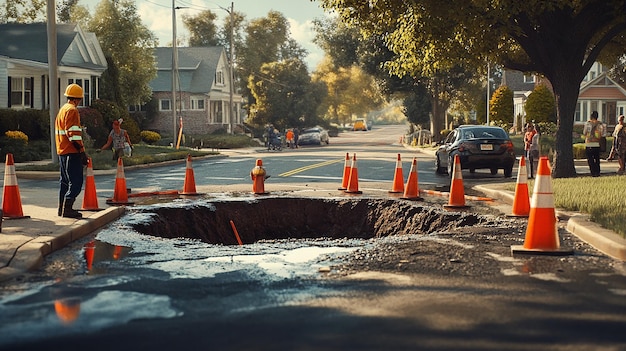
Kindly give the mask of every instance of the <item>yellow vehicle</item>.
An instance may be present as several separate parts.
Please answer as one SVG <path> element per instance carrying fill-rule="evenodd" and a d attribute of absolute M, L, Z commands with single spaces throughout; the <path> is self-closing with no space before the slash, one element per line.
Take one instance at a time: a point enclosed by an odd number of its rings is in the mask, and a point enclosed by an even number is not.
<path fill-rule="evenodd" d="M 358 119 L 354 122 L 353 127 L 353 131 L 367 131 L 368 129 L 367 125 L 365 120 L 361 119 Z"/>

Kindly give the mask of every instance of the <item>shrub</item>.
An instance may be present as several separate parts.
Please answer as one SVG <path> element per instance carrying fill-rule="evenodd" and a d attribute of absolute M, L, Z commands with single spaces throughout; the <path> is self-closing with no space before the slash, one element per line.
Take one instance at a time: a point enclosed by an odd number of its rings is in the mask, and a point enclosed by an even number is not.
<path fill-rule="evenodd" d="M 6 131 L 5 134 L 6 137 L 10 139 L 13 139 L 22 140 L 26 146 L 28 143 L 28 136 L 24 133 L 20 131 Z"/>
<path fill-rule="evenodd" d="M 160 134 L 156 132 L 152 131 L 145 130 L 140 132 L 141 141 L 142 140 L 148 144 L 154 144 L 160 140 L 161 138 Z"/>

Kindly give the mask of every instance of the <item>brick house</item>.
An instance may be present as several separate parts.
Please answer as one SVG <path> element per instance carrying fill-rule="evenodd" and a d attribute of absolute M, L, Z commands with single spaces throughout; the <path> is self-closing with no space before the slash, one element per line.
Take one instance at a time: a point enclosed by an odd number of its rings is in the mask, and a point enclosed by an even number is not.
<path fill-rule="evenodd" d="M 176 97 L 177 113 L 175 118 L 172 109 L 172 47 L 158 47 L 154 50 L 157 64 L 157 77 L 150 82 L 150 86 L 153 92 L 153 98 L 157 103 L 157 114 L 150 126 L 151 129 L 167 134 L 171 134 L 174 124 L 178 125 L 177 120 L 182 117 L 184 125 L 183 129 L 186 134 L 208 134 L 218 129 L 230 130 L 231 121 L 234 128 L 242 124 L 242 96 L 237 93 L 233 93 L 233 114 L 229 113 L 230 99 L 230 90 L 229 65 L 224 47 L 183 47 L 177 48 L 179 85 Z"/>
<path fill-rule="evenodd" d="M 50 99 L 48 86 L 49 78 L 47 36 L 47 23 L 6 23 L 0 25 L 0 84 L 0 108 L 23 109 L 47 109 L 50 105 Z M 61 97 L 67 84 L 76 83 L 83 87 L 85 95 L 82 105 L 89 106 L 99 95 L 99 79 L 107 67 L 106 60 L 99 43 L 94 33 L 83 31 L 78 24 L 57 24 L 58 85 Z M 59 106 L 63 101 L 57 101 Z"/>

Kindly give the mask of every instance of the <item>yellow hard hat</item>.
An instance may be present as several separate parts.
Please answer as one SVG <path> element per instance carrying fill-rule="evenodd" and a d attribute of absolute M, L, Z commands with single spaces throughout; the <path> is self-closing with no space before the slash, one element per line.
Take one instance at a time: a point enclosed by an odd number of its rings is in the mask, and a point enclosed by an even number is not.
<path fill-rule="evenodd" d="M 84 95 L 83 96 L 83 91 L 82 87 L 77 84 L 71 84 L 67 86 L 64 96 L 72 98 L 78 98 L 82 99 Z"/>

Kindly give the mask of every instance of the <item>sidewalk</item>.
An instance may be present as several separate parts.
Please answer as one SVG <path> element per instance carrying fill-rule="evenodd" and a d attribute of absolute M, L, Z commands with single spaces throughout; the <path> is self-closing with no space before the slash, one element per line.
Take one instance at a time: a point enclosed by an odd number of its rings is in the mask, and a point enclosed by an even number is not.
<path fill-rule="evenodd" d="M 59 217 L 57 213 L 58 189 L 30 189 L 20 188 L 23 212 L 28 217 L 19 219 L 4 219 L 0 233 L 0 282 L 10 279 L 26 271 L 38 269 L 42 264 L 44 256 L 62 248 L 69 243 L 88 235 L 125 214 L 125 207 L 110 206 L 105 203 L 105 199 L 99 198 L 98 201 L 103 210 L 95 212 L 89 211 L 81 211 L 84 217 L 80 220 Z M 608 255 L 626 261 L 626 240 L 617 234 L 601 227 L 589 220 L 587 215 L 567 212 L 557 210 L 558 219 L 567 221 L 567 229 L 586 242 Z M 492 198 L 501 200 L 509 212 L 515 193 L 504 189 L 502 184 L 476 185 L 474 188 Z M 616 172 L 617 162 L 604 162 L 602 168 L 604 172 Z M 82 192 L 73 208 L 79 209 L 82 202 Z M 40 174 L 45 177 L 57 177 L 57 174 Z M 335 193 L 337 189 L 331 189 L 329 193 Z M 32 178 L 35 174 L 23 175 Z"/>

